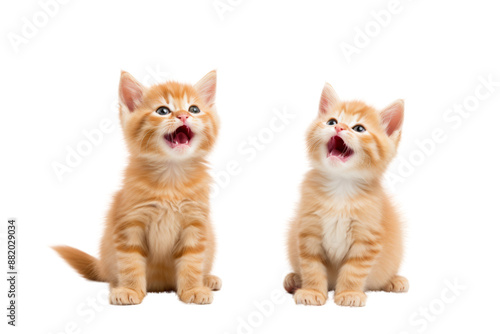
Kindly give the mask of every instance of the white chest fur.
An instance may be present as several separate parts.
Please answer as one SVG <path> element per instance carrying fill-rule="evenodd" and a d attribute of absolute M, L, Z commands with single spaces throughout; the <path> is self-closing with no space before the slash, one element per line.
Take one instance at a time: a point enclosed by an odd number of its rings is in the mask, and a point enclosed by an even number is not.
<path fill-rule="evenodd" d="M 328 257 L 337 262 L 343 260 L 352 245 L 351 223 L 356 217 L 353 216 L 354 212 L 359 209 L 360 203 L 355 198 L 361 191 L 362 182 L 355 178 L 349 178 L 335 177 L 323 183 L 323 191 L 332 201 L 328 203 L 324 203 L 324 212 L 321 211 L 323 232 L 323 247 Z"/>
<path fill-rule="evenodd" d="M 323 230 L 323 247 L 328 257 L 337 262 L 341 261 L 347 253 L 351 245 L 352 241 L 350 229 L 351 218 L 343 216 L 329 216 L 331 217 L 326 217 L 322 220 Z"/>

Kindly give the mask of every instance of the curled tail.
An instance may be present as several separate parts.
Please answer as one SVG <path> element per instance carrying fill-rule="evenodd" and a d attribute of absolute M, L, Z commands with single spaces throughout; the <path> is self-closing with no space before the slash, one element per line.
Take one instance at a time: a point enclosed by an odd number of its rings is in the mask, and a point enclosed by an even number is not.
<path fill-rule="evenodd" d="M 65 260 L 81 275 L 85 278 L 90 280 L 97 281 L 105 282 L 107 280 L 103 276 L 99 267 L 99 260 L 92 256 L 75 248 L 67 246 L 53 246 L 52 248 Z"/>

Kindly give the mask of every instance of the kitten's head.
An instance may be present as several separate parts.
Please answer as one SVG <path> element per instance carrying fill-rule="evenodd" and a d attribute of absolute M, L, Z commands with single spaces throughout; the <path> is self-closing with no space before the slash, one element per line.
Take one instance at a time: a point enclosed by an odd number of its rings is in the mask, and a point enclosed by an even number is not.
<path fill-rule="evenodd" d="M 195 85 L 182 84 L 177 82 L 168 82 L 147 88 L 137 81 L 128 72 L 122 72 L 119 88 L 120 112 L 120 118 L 128 148 L 132 155 L 161 160 L 182 160 L 195 157 L 203 157 L 211 150 L 217 137 L 219 122 L 214 105 L 216 86 L 216 72 L 212 71 L 205 76 Z"/>
<path fill-rule="evenodd" d="M 403 100 L 398 100 L 380 111 L 360 101 L 345 102 L 340 100 L 333 88 L 327 83 L 324 87 L 321 98 L 318 116 L 309 129 L 307 135 L 308 153 L 315 167 L 334 172 L 357 175 L 364 178 L 380 175 L 395 155 L 400 139 L 403 120 L 404 104 Z"/>

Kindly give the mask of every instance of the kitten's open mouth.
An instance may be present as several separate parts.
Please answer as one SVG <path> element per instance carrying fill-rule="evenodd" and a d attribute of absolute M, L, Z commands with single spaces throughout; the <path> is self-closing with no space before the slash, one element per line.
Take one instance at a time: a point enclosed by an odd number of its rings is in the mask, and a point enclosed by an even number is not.
<path fill-rule="evenodd" d="M 352 149 L 347 146 L 347 145 L 341 137 L 337 136 L 333 136 L 328 143 L 327 147 L 328 149 L 328 153 L 327 157 L 330 158 L 334 157 L 337 158 L 343 162 L 347 161 L 353 154 L 354 153 Z"/>
<path fill-rule="evenodd" d="M 165 134 L 164 138 L 167 142 L 172 148 L 187 146 L 189 146 L 190 142 L 193 137 L 193 133 L 189 127 L 185 125 L 181 125 L 183 126 L 178 127 L 174 132 Z"/>

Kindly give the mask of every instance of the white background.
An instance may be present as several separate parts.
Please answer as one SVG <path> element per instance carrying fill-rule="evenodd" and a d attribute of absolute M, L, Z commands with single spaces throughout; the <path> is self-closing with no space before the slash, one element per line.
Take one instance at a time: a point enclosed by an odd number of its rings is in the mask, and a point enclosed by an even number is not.
<path fill-rule="evenodd" d="M 6 326 L 6 280 L 1 281 L 2 328 L 9 328 L 9 333 L 93 333 L 157 331 L 173 333 L 275 333 L 288 332 L 393 333 L 498 332 L 498 241 L 500 86 L 494 87 L 488 97 L 474 98 L 476 90 L 486 95 L 480 77 L 500 82 L 498 36 L 500 21 L 491 1 L 400 1 L 398 10 L 384 26 L 377 24 L 372 13 L 388 9 L 390 1 L 309 1 L 221 0 L 232 7 L 220 16 L 212 1 L 71 1 L 61 5 L 45 23 L 39 1 L 1 2 L 0 15 L 2 42 L 0 135 L 1 171 L 0 209 L 3 263 L 5 259 L 6 218 L 17 217 L 19 224 L 19 271 L 18 328 Z M 96 256 L 105 215 L 113 193 L 119 188 L 127 156 L 115 109 L 120 68 L 128 71 L 147 84 L 172 78 L 193 83 L 214 68 L 218 70 L 217 106 L 223 124 L 218 143 L 210 158 L 214 171 L 222 180 L 227 163 L 234 160 L 241 166 L 213 199 L 213 217 L 219 245 L 214 271 L 224 282 L 210 306 L 185 305 L 173 294 L 149 294 L 140 306 L 116 307 L 98 301 L 93 310 L 91 298 L 106 299 L 107 285 L 83 280 L 48 247 L 55 244 L 69 244 Z M 380 108 L 401 97 L 407 102 L 403 136 L 398 159 L 389 169 L 397 178 L 388 183 L 406 218 L 406 257 L 400 272 L 409 278 L 411 288 L 408 294 L 369 293 L 366 307 L 357 309 L 335 306 L 331 294 L 325 307 L 296 306 L 291 296 L 283 294 L 282 281 L 289 269 L 285 245 L 287 225 L 298 199 L 298 186 L 307 167 L 303 134 L 316 113 L 323 82 L 330 81 L 343 99 L 360 98 Z M 83 131 L 95 130 L 107 118 L 115 125 L 79 164 L 59 179 L 53 169 L 54 162 L 65 164 L 68 151 L 87 141 Z M 354 44 L 359 30 L 370 29 L 371 38 L 349 59 L 342 53 L 341 43 Z M 296 116 L 269 140 L 269 125 L 276 109 Z M 39 29 L 15 48 L 10 41 L 35 15 Z M 267 141 L 253 157 L 238 150 L 238 146 L 249 147 L 248 137 L 260 135 Z M 446 111 L 465 103 L 471 111 L 464 117 Z M 446 140 L 430 145 L 429 139 L 435 131 L 441 132 Z M 420 140 L 428 143 L 425 155 L 416 143 Z M 455 283 L 461 286 L 454 293 L 447 286 Z M 256 304 L 266 304 L 267 310 L 261 311 Z"/>

